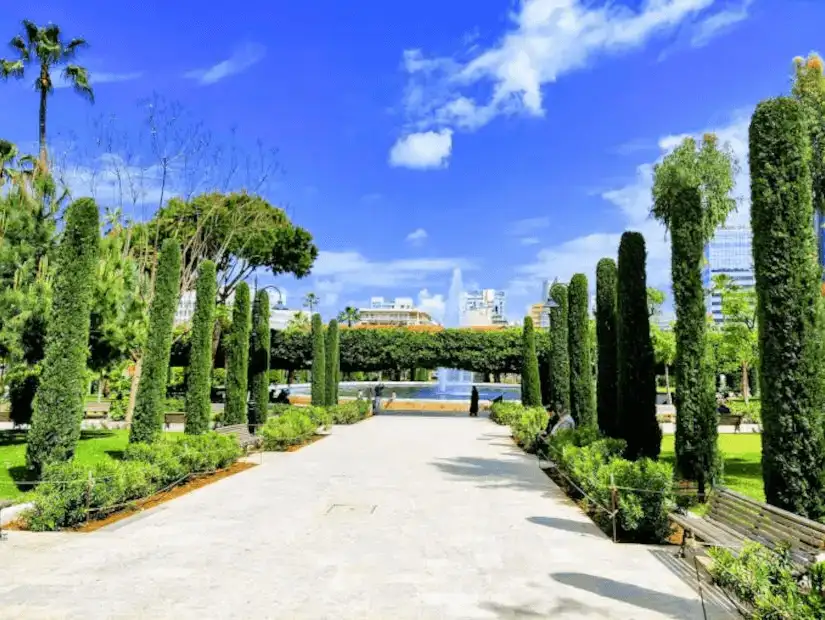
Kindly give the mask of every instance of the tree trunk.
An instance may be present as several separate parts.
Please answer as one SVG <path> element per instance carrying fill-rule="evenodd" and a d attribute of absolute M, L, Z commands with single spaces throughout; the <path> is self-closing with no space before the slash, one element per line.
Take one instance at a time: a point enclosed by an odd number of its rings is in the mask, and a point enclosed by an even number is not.
<path fill-rule="evenodd" d="M 42 86 L 47 79 L 47 69 L 44 65 L 41 69 L 41 85 L 40 94 L 39 117 L 39 138 L 40 160 L 44 170 L 48 169 L 46 141 L 46 124 L 47 102 L 48 90 Z"/>
<path fill-rule="evenodd" d="M 749 386 L 748 371 L 748 367 L 746 363 L 742 363 L 742 387 L 743 397 L 746 405 L 749 403 L 750 393 Z"/>
<path fill-rule="evenodd" d="M 287 378 L 286 378 L 288 386 L 292 384 L 294 382 L 295 374 L 295 370 L 290 368 L 287 372 Z"/>
<path fill-rule="evenodd" d="M 665 379 L 666 385 L 667 399 L 668 405 L 672 405 L 672 397 L 670 385 L 669 380 L 669 368 L 666 363 L 664 367 L 665 371 Z"/>
<path fill-rule="evenodd" d="M 131 380 L 129 398 L 125 418 L 126 426 L 130 427 L 134 411 L 136 401 L 136 397 L 142 370 L 142 365 L 143 357 L 137 360 Z"/>

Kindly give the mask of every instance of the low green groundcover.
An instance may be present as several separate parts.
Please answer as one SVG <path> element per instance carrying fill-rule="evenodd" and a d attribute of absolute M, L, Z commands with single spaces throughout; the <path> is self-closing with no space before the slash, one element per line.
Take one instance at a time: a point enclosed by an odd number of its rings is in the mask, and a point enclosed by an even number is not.
<path fill-rule="evenodd" d="M 265 450 L 272 451 L 284 451 L 293 446 L 301 445 L 310 439 L 321 428 L 327 429 L 333 424 L 352 424 L 364 419 L 369 413 L 369 403 L 365 401 L 353 401 L 328 407 L 312 406 L 306 407 L 291 405 L 275 405 L 272 409 L 272 415 L 258 433 L 263 437 Z"/>

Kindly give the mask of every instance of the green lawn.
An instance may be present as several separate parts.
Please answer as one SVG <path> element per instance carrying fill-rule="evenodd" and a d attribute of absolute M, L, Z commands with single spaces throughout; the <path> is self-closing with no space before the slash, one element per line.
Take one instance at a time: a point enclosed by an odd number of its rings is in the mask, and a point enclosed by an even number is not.
<path fill-rule="evenodd" d="M 755 433 L 741 434 L 720 434 L 718 444 L 724 458 L 724 476 L 723 485 L 760 501 L 765 501 L 761 468 L 761 435 Z M 673 463 L 675 458 L 674 449 L 674 435 L 663 436 L 661 458 L 665 462 Z"/>
<path fill-rule="evenodd" d="M 22 432 L 0 431 L 0 498 L 19 500 L 33 487 L 17 483 L 31 481 L 32 477 L 25 466 L 26 434 Z M 101 460 L 113 458 L 121 459 L 128 442 L 128 430 L 83 430 L 75 457 L 77 462 L 90 464 Z M 179 433 L 166 433 L 171 436 L 179 436 Z"/>

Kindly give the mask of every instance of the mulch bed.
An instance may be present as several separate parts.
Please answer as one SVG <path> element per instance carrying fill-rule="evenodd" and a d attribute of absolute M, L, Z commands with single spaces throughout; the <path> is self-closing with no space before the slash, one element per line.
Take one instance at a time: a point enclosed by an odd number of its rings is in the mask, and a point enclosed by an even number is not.
<path fill-rule="evenodd" d="M 330 435 L 327 434 L 316 434 L 311 437 L 303 443 L 288 447 L 284 452 L 296 452 L 302 448 L 312 444 Z"/>

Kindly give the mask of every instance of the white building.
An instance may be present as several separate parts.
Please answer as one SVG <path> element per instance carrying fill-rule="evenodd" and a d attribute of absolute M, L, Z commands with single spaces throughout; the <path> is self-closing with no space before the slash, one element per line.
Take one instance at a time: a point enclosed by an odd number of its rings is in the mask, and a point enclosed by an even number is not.
<path fill-rule="evenodd" d="M 415 308 L 412 298 L 401 297 L 389 300 L 382 297 L 371 297 L 369 308 L 359 309 L 360 318 L 358 324 L 369 325 L 395 325 L 399 326 L 420 325 L 430 325 L 434 324 L 432 317 L 425 311 Z"/>
<path fill-rule="evenodd" d="M 712 240 L 707 245 L 705 249 L 706 264 L 703 275 L 703 282 L 706 290 L 710 291 L 713 285 L 713 278 L 718 275 L 725 275 L 731 278 L 734 284 L 741 288 L 747 289 L 755 287 L 755 279 L 752 249 L 752 233 L 749 227 L 722 227 L 717 230 Z M 723 321 L 721 295 L 708 293 L 708 312 L 712 315 L 714 322 L 719 323 Z"/>
<path fill-rule="evenodd" d="M 287 308 L 283 303 L 285 296 L 269 295 L 270 305 L 270 329 L 277 330 L 284 330 L 297 313 L 305 315 L 308 321 L 312 319 L 310 313 L 304 310 L 296 310 Z M 174 325 L 190 324 L 194 314 L 196 302 L 196 291 L 186 291 L 181 295 L 174 319 Z M 226 305 L 230 308 L 234 305 L 234 293 L 227 298 Z M 254 300 L 255 291 L 250 291 Z"/>
<path fill-rule="evenodd" d="M 270 310 L 270 329 L 275 330 L 285 330 L 293 319 L 296 314 L 303 316 L 307 322 L 311 322 L 311 314 L 305 310 L 299 310 L 289 309 L 282 306 L 277 307 L 273 305 Z"/>
<path fill-rule="evenodd" d="M 506 291 L 491 289 L 483 289 L 463 293 L 462 298 L 461 310 L 463 319 L 462 323 L 468 326 L 499 325 L 507 325 L 506 312 Z"/>

